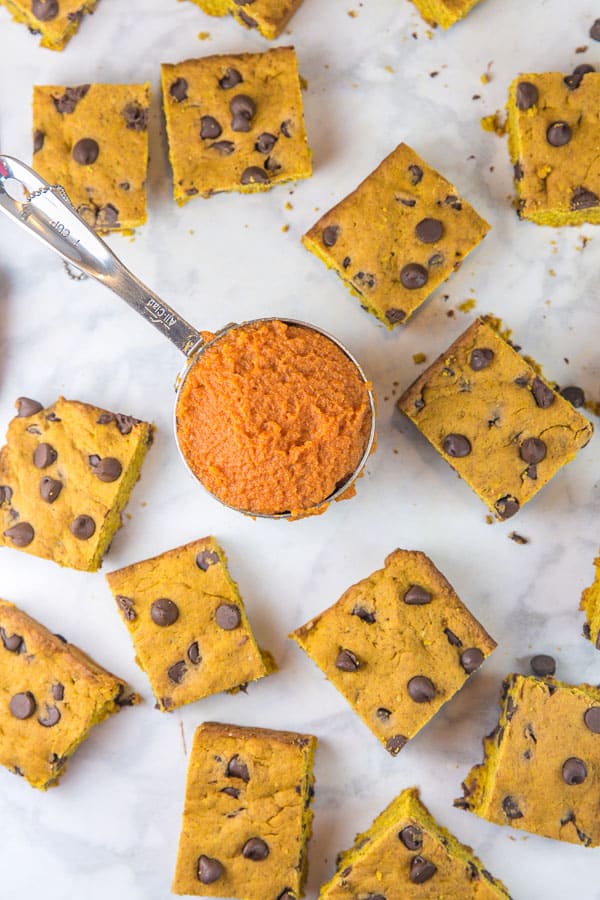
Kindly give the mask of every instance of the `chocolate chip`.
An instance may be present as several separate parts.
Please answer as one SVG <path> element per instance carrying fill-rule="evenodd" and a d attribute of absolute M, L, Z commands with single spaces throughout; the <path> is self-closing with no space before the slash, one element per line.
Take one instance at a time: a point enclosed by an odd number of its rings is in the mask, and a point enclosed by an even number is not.
<path fill-rule="evenodd" d="M 460 647 L 462 646 L 462 642 L 458 636 L 448 628 L 444 628 L 444 632 L 446 635 L 448 642 L 453 646 Z"/>
<path fill-rule="evenodd" d="M 572 131 L 569 125 L 563 121 L 558 121 L 551 124 L 546 131 L 546 138 L 548 143 L 554 147 L 561 147 L 567 144 L 571 139 L 572 135 Z"/>
<path fill-rule="evenodd" d="M 327 248 L 333 247 L 336 243 L 340 232 L 339 226 L 335 225 L 330 225 L 325 227 L 322 233 L 322 237 L 323 243 Z"/>
<path fill-rule="evenodd" d="M 519 449 L 520 458 L 529 464 L 536 464 L 540 462 L 546 457 L 547 451 L 546 443 L 538 438 L 532 437 L 524 440 Z"/>
<path fill-rule="evenodd" d="M 232 141 L 224 140 L 215 142 L 209 145 L 209 149 L 213 149 L 217 151 L 221 156 L 227 156 L 232 155 L 235 149 L 235 145 Z"/>
<path fill-rule="evenodd" d="M 91 165 L 97 160 L 99 153 L 99 146 L 97 142 L 90 138 L 84 138 L 77 141 L 73 148 L 72 153 L 73 160 L 82 165 Z"/>
<path fill-rule="evenodd" d="M 600 203 L 600 201 L 597 195 L 591 191 L 583 187 L 578 187 L 573 190 L 573 192 L 570 203 L 570 208 L 575 211 L 597 207 Z"/>
<path fill-rule="evenodd" d="M 32 693 L 28 691 L 15 694 L 11 699 L 9 705 L 10 711 L 13 716 L 18 719 L 23 720 L 30 718 L 34 714 L 36 707 L 36 702 Z"/>
<path fill-rule="evenodd" d="M 410 178 L 412 185 L 418 185 L 421 181 L 423 177 L 423 170 L 417 165 L 413 164 L 408 167 L 410 174 Z"/>
<path fill-rule="evenodd" d="M 269 846 L 265 841 L 258 837 L 251 837 L 244 845 L 242 849 L 242 855 L 247 859 L 254 861 L 263 861 L 269 856 Z"/>
<path fill-rule="evenodd" d="M 140 420 L 131 416 L 119 413 L 116 413 L 114 417 L 119 432 L 123 435 L 128 435 L 132 430 L 135 425 L 140 424 Z"/>
<path fill-rule="evenodd" d="M 356 655 L 351 651 L 347 649 L 342 649 L 338 654 L 335 661 L 335 666 L 342 671 L 347 672 L 355 672 L 360 668 L 361 664 Z"/>
<path fill-rule="evenodd" d="M 242 10 L 238 10 L 238 16 L 249 28 L 253 28 L 258 27 L 258 22 L 254 19 L 248 15 Z"/>
<path fill-rule="evenodd" d="M 116 458 L 106 457 L 99 460 L 99 462 L 92 466 L 94 474 L 100 481 L 108 483 L 116 481 L 122 475 L 122 465 Z"/>
<path fill-rule="evenodd" d="M 432 594 L 420 585 L 414 584 L 408 588 L 403 597 L 404 602 L 409 605 L 424 605 L 430 603 L 432 599 Z"/>
<path fill-rule="evenodd" d="M 33 456 L 33 464 L 39 469 L 43 469 L 54 463 L 57 458 L 57 452 L 49 443 L 40 443 L 35 449 Z"/>
<path fill-rule="evenodd" d="M 84 514 L 76 517 L 70 524 L 70 530 L 74 537 L 80 540 L 87 540 L 92 537 L 96 529 L 95 523 L 92 517 Z"/>
<path fill-rule="evenodd" d="M 90 88 L 90 84 L 85 84 L 74 87 L 67 87 L 63 95 L 58 98 L 54 97 L 53 100 L 56 110 L 62 114 L 69 114 L 73 113 L 79 101 L 86 95 Z"/>
<path fill-rule="evenodd" d="M 172 82 L 169 88 L 169 94 L 177 103 L 187 99 L 188 83 L 186 79 L 179 76 L 174 82 Z"/>
<path fill-rule="evenodd" d="M 408 738 L 401 734 L 397 734 L 387 739 L 385 747 L 388 752 L 393 756 L 396 756 L 401 751 L 408 741 Z"/>
<path fill-rule="evenodd" d="M 406 314 L 404 310 L 397 308 L 391 308 L 385 311 L 385 315 L 386 319 L 392 324 L 395 324 L 401 322 L 406 318 Z"/>
<path fill-rule="evenodd" d="M 240 760 L 239 756 L 236 754 L 228 762 L 226 770 L 226 776 L 240 779 L 246 783 L 248 783 L 250 779 L 248 768 L 244 762 Z"/>
<path fill-rule="evenodd" d="M 265 159 L 264 168 L 269 172 L 274 172 L 278 171 L 283 167 L 280 163 L 271 156 L 269 156 Z"/>
<path fill-rule="evenodd" d="M 466 673 L 470 674 L 478 669 L 482 664 L 484 660 L 484 654 L 480 649 L 472 647 L 465 650 L 460 657 L 460 663 Z"/>
<path fill-rule="evenodd" d="M 196 565 L 203 571 L 207 571 L 209 567 L 219 562 L 219 557 L 217 552 L 209 550 L 201 550 L 196 556 Z"/>
<path fill-rule="evenodd" d="M 353 609 L 351 614 L 356 616 L 363 621 L 369 624 L 373 624 L 376 620 L 376 616 L 374 612 L 368 610 L 361 606 L 356 605 Z"/>
<path fill-rule="evenodd" d="M 5 649 L 10 652 L 20 652 L 24 645 L 23 636 L 16 634 L 8 635 L 3 627 L 0 627 L 0 638 Z"/>
<path fill-rule="evenodd" d="M 596 41 L 600 41 L 600 19 L 596 19 L 590 29 L 589 35 L 592 39 Z"/>
<path fill-rule="evenodd" d="M 415 232 L 417 239 L 423 243 L 430 244 L 439 241 L 443 235 L 444 231 L 443 223 L 437 219 L 431 218 L 425 218 L 418 223 L 415 228 Z"/>
<path fill-rule="evenodd" d="M 230 786 L 223 788 L 219 791 L 235 799 L 238 799 L 240 795 L 240 789 L 233 787 Z"/>
<path fill-rule="evenodd" d="M 251 120 L 254 116 L 256 112 L 256 103 L 249 95 L 239 94 L 233 97 L 229 104 L 229 108 L 233 117 L 240 116 L 244 117 L 247 121 Z M 236 130 L 243 130 L 241 129 L 233 129 Z"/>
<path fill-rule="evenodd" d="M 407 849 L 411 851 L 417 851 L 421 849 L 423 841 L 423 837 L 421 829 L 414 825 L 408 825 L 398 833 L 398 837 Z"/>
<path fill-rule="evenodd" d="M 391 710 L 381 707 L 376 710 L 376 717 L 382 721 L 388 721 L 391 716 Z"/>
<path fill-rule="evenodd" d="M 428 259 L 427 263 L 429 267 L 434 267 L 442 265 L 446 259 L 442 253 L 435 253 Z"/>
<path fill-rule="evenodd" d="M 198 642 L 194 640 L 189 646 L 186 654 L 189 661 L 194 665 L 199 665 L 202 661 L 202 657 L 199 648 Z"/>
<path fill-rule="evenodd" d="M 576 67 L 571 75 L 566 76 L 563 80 L 570 91 L 575 90 L 579 87 L 585 75 L 595 71 L 594 67 L 589 64 L 581 64 Z"/>
<path fill-rule="evenodd" d="M 585 403 L 585 395 L 583 390 L 577 386 L 568 386 L 560 391 L 562 397 L 570 403 L 573 407 L 578 408 L 583 407 Z"/>
<path fill-rule="evenodd" d="M 594 706 L 587 709 L 583 717 L 585 724 L 590 731 L 597 734 L 600 734 L 600 706 Z"/>
<path fill-rule="evenodd" d="M 521 181 L 524 176 L 524 171 L 521 162 L 517 161 L 513 167 L 513 173 L 515 181 Z"/>
<path fill-rule="evenodd" d="M 545 409 L 551 406 L 555 399 L 555 394 L 542 380 L 536 377 L 532 384 L 532 393 L 538 407 Z"/>
<path fill-rule="evenodd" d="M 15 547 L 23 548 L 29 545 L 34 540 L 34 529 L 28 522 L 20 522 L 9 528 L 3 532 L 4 536 L 9 538 Z"/>
<path fill-rule="evenodd" d="M 496 501 L 495 506 L 496 511 L 501 519 L 505 520 L 515 515 L 519 511 L 520 505 L 518 500 L 514 497 L 510 495 L 507 495 Z"/>
<path fill-rule="evenodd" d="M 44 727 L 53 727 L 61 720 L 61 713 L 55 705 L 50 705 L 46 703 L 46 715 L 38 717 L 38 723 Z"/>
<path fill-rule="evenodd" d="M 181 684 L 187 671 L 187 668 L 184 660 L 180 660 L 167 669 L 167 674 L 170 680 L 176 684 Z"/>
<path fill-rule="evenodd" d="M 239 608 L 234 604 L 220 604 L 217 608 L 215 614 L 215 619 L 220 628 L 227 631 L 235 630 L 241 624 L 241 614 Z"/>
<path fill-rule="evenodd" d="M 34 17 L 43 22 L 53 20 L 58 15 L 59 9 L 58 0 L 32 0 L 31 5 L 31 11 Z"/>
<path fill-rule="evenodd" d="M 444 439 L 442 446 L 445 453 L 454 458 L 462 458 L 468 456 L 471 452 L 472 447 L 470 441 L 464 435 L 458 434 L 449 434 Z"/>
<path fill-rule="evenodd" d="M 545 677 L 554 675 L 556 670 L 556 661 L 551 655 L 539 654 L 532 657 L 530 661 L 531 670 L 537 677 Z"/>
<path fill-rule="evenodd" d="M 64 700 L 64 685 L 58 682 L 53 684 L 51 690 L 52 695 L 55 700 L 60 701 Z"/>
<path fill-rule="evenodd" d="M 576 757 L 570 757 L 564 763 L 562 769 L 562 776 L 565 783 L 571 786 L 580 784 L 584 782 L 588 774 L 588 770 L 584 761 Z"/>
<path fill-rule="evenodd" d="M 96 421 L 96 424 L 100 424 L 105 425 L 111 423 L 115 418 L 112 413 L 105 412 L 100 415 Z"/>
<path fill-rule="evenodd" d="M 221 878 L 225 871 L 224 867 L 219 860 L 204 855 L 200 855 L 197 862 L 197 879 L 203 884 L 212 884 Z"/>
<path fill-rule="evenodd" d="M 201 139 L 214 139 L 219 137 L 222 133 L 222 129 L 218 121 L 213 117 L 205 114 L 201 119 L 200 135 Z"/>
<path fill-rule="evenodd" d="M 11 487 L 7 485 L 0 485 L 0 507 L 4 504 L 10 504 L 11 498 L 12 500 L 13 491 Z"/>
<path fill-rule="evenodd" d="M 245 169 L 242 174 L 239 182 L 244 185 L 251 184 L 269 184 L 269 177 L 266 171 L 260 167 L 250 166 Z"/>
<path fill-rule="evenodd" d="M 416 856 L 411 862 L 410 875 L 410 881 L 415 884 L 423 884 L 432 878 L 437 873 L 437 868 L 434 863 L 420 856 Z"/>
<path fill-rule="evenodd" d="M 179 616 L 179 609 L 176 603 L 170 599 L 166 598 L 160 598 L 152 602 L 150 609 L 150 615 L 153 622 L 161 627 L 167 627 L 173 625 L 177 620 Z"/>
<path fill-rule="evenodd" d="M 402 268 L 400 272 L 400 280 L 403 286 L 409 290 L 414 290 L 422 288 L 428 282 L 428 275 L 427 271 L 422 265 L 415 263 L 409 263 Z"/>
<path fill-rule="evenodd" d="M 40 151 L 43 147 L 45 136 L 44 132 L 38 129 L 34 130 L 33 143 L 33 152 L 34 154 Z"/>
<path fill-rule="evenodd" d="M 507 818 L 511 819 L 515 819 L 523 817 L 523 814 L 520 809 L 517 800 L 509 794 L 502 801 L 502 807 Z"/>
<path fill-rule="evenodd" d="M 62 482 L 58 479 L 54 479 L 49 476 L 45 476 L 41 478 L 39 488 L 40 495 L 43 500 L 48 503 L 53 503 L 59 496 L 63 486 Z"/>
<path fill-rule="evenodd" d="M 137 615 L 135 608 L 134 600 L 122 595 L 116 595 L 115 599 L 118 607 L 126 621 L 134 621 Z"/>
<path fill-rule="evenodd" d="M 492 362 L 494 358 L 494 351 L 488 348 L 476 348 L 470 353 L 469 365 L 473 371 L 480 371 L 488 367 Z"/>
<path fill-rule="evenodd" d="M 285 888 L 283 892 L 279 894 L 276 900 L 297 900 L 297 896 L 290 888 Z M 385 900 L 385 898 L 381 898 L 381 900 Z"/>
<path fill-rule="evenodd" d="M 18 417 L 29 417 L 43 410 L 42 404 L 36 401 L 26 397 L 19 397 L 16 402 L 17 414 Z"/>
<path fill-rule="evenodd" d="M 534 84 L 524 81 L 518 83 L 516 90 L 516 96 L 515 100 L 517 108 L 522 111 L 526 111 L 533 107 L 538 102 L 539 96 L 538 88 Z"/>
<path fill-rule="evenodd" d="M 264 132 L 259 135 L 255 144 L 255 150 L 264 154 L 269 154 L 273 148 L 278 139 L 277 136 L 267 132 Z"/>
<path fill-rule="evenodd" d="M 134 101 L 129 103 L 123 108 L 122 113 L 126 124 L 126 128 L 132 130 L 140 132 L 146 131 L 148 126 L 148 118 L 149 112 L 148 108 L 142 106 L 138 103 Z"/>
<path fill-rule="evenodd" d="M 424 703 L 429 702 L 435 697 L 435 687 L 431 680 L 425 676 L 420 675 L 412 678 L 408 681 L 407 688 L 410 698 L 417 703 Z"/>

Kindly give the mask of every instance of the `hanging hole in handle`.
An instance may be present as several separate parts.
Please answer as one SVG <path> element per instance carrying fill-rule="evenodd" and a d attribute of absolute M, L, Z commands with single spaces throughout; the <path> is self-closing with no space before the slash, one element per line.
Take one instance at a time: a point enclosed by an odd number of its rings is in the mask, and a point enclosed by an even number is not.
<path fill-rule="evenodd" d="M 16 202 L 23 204 L 28 202 L 30 198 L 29 193 L 23 184 L 18 180 L 14 178 L 6 178 L 3 182 L 3 187 L 5 192 L 10 198 Z"/>

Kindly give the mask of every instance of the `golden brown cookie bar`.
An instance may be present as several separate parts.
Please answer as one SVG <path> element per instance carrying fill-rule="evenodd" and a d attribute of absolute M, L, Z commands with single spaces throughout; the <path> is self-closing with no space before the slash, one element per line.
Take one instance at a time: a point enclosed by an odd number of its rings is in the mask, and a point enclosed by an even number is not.
<path fill-rule="evenodd" d="M 290 635 L 314 661 L 391 754 L 396 755 L 459 689 L 497 645 L 462 603 L 451 586 L 423 552 L 396 550 L 385 559 L 385 567 L 348 589 L 338 602 Z"/>
<path fill-rule="evenodd" d="M 276 671 L 274 660 L 257 646 L 236 584 L 230 577 L 224 552 L 214 538 L 206 537 L 105 575 L 133 641 L 138 663 L 148 676 L 160 710 L 169 710 L 221 691 L 232 690 Z"/>
<path fill-rule="evenodd" d="M 580 603 L 580 609 L 584 610 L 586 615 L 586 621 L 583 627 L 583 633 L 585 637 L 593 642 L 596 648 L 600 650 L 600 556 L 594 560 L 595 570 L 595 575 L 593 583 L 583 591 Z"/>
<path fill-rule="evenodd" d="M 455 804 L 493 822 L 588 847 L 600 845 L 600 823 L 597 812 L 597 800 L 600 787 L 600 689 L 587 684 L 569 685 L 550 677 L 540 678 L 510 674 L 504 683 L 499 724 L 484 740 L 484 762 L 472 768 L 463 785 L 464 795 Z"/>
<path fill-rule="evenodd" d="M 307 867 L 307 844 L 311 834 L 313 783 L 312 766 L 317 740 L 310 735 L 208 722 L 196 730 L 189 762 L 185 803 L 176 869 L 172 890 L 177 894 L 241 898 L 245 900 L 293 900 L 302 896 Z"/>
<path fill-rule="evenodd" d="M 407 144 L 400 144 L 355 190 L 323 216 L 302 238 L 304 245 L 336 273 L 360 300 L 363 307 L 390 328 L 408 321 L 412 314 L 451 273 L 459 267 L 466 256 L 486 235 L 490 227 L 458 193 L 456 188 L 428 165 Z"/>
<path fill-rule="evenodd" d="M 59 51 L 63 49 L 73 35 L 78 29 L 81 20 L 85 14 L 94 12 L 97 0 L 0 0 L 0 4 L 6 7 L 15 21 L 25 24 L 33 34 L 40 35 L 40 46 Z"/>
<path fill-rule="evenodd" d="M 280 47 L 263 53 L 214 56 L 161 65 L 162 90 L 175 199 L 181 205 L 197 194 L 207 197 L 218 191 L 254 192 L 268 190 L 272 185 L 310 176 L 312 171 L 303 118 L 303 108 L 295 50 L 291 47 Z"/>
<path fill-rule="evenodd" d="M 600 158 L 598 154 L 600 139 L 600 73 L 595 73 L 592 66 L 585 64 L 577 67 L 573 73 L 566 76 L 560 73 L 525 74 L 514 80 L 510 88 L 508 104 L 509 149 L 514 168 L 515 183 L 519 198 L 518 209 L 519 216 L 541 225 L 558 226 L 600 222 Z"/>
<path fill-rule="evenodd" d="M 469 847 L 461 843 L 448 831 L 438 824 L 420 800 L 418 788 L 407 788 L 376 819 L 367 831 L 357 835 L 353 847 L 339 855 L 337 872 L 331 880 L 320 889 L 319 900 L 349 900 L 356 897 L 371 900 L 418 900 L 438 898 L 464 900 L 511 900 L 506 887 L 487 870 Z"/>
<path fill-rule="evenodd" d="M 51 184 L 60 184 L 66 191 L 72 204 L 89 225 L 100 230 L 118 231 L 138 227 L 146 222 L 146 181 L 148 158 L 148 125 L 149 85 L 83 84 L 75 87 L 51 86 L 33 86 L 33 168 Z"/>
<path fill-rule="evenodd" d="M 208 15 L 219 16 L 230 14 L 241 24 L 251 29 L 256 28 L 266 39 L 273 39 L 280 35 L 288 21 L 301 4 L 302 0 L 194 0 Z"/>
<path fill-rule="evenodd" d="M 511 517 L 587 444 L 593 432 L 592 424 L 546 383 L 532 366 L 484 319 L 478 319 L 412 384 L 398 401 L 398 408 L 408 416 L 422 433 L 500 520 Z"/>
<path fill-rule="evenodd" d="M 12 547 L 75 569 L 94 571 L 98 569 L 115 533 L 121 525 L 121 512 L 139 475 L 144 458 L 153 436 L 153 426 L 127 415 L 117 414 L 86 404 L 62 398 L 47 408 L 27 397 L 17 400 L 17 416 L 10 422 L 5 445 L 0 451 L 0 546 Z"/>
<path fill-rule="evenodd" d="M 426 21 L 433 25 L 439 25 L 443 28 L 446 29 L 467 15 L 471 10 L 481 0 L 412 0 L 422 16 Z"/>
<path fill-rule="evenodd" d="M 42 625 L 10 603 L 0 599 L 0 763 L 28 780 L 31 785 L 43 790 L 56 784 L 64 771 L 68 760 L 89 733 L 92 727 L 123 707 L 138 701 L 135 695 L 126 696 L 124 682 L 101 667 L 75 646 L 67 642 L 62 636 L 53 634 Z"/>

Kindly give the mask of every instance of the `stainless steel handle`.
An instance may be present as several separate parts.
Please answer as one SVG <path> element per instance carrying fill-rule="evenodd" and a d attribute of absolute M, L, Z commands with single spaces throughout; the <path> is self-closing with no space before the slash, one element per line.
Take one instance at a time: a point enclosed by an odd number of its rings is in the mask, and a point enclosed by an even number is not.
<path fill-rule="evenodd" d="M 85 222 L 72 206 L 66 193 L 60 185 L 51 186 L 29 167 L 14 157 L 0 155 L 0 210 L 73 265 L 109 288 L 158 330 L 189 358 L 203 345 L 204 341 L 200 333 L 129 271 L 108 246 Z"/>

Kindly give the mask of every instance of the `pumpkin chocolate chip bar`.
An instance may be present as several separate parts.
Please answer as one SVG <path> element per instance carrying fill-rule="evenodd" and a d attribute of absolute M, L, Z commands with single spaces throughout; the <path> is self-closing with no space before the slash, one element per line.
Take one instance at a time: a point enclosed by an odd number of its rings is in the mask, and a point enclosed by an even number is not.
<path fill-rule="evenodd" d="M 78 29 L 83 16 L 94 11 L 96 4 L 96 0 L 0 0 L 0 5 L 4 5 L 11 14 L 15 21 L 25 24 L 29 29 L 31 33 L 40 36 L 40 46 L 59 51 L 63 49 Z"/>
<path fill-rule="evenodd" d="M 442 28 L 447 29 L 458 21 L 465 17 L 481 0 L 412 0 L 422 16 L 426 21 L 435 26 L 439 24 Z"/>
<path fill-rule="evenodd" d="M 237 22 L 249 29 L 257 29 L 266 39 L 273 39 L 279 36 L 291 17 L 300 5 L 303 0 L 193 0 L 206 13 L 213 16 L 224 16 L 230 14 L 235 18 Z"/>

